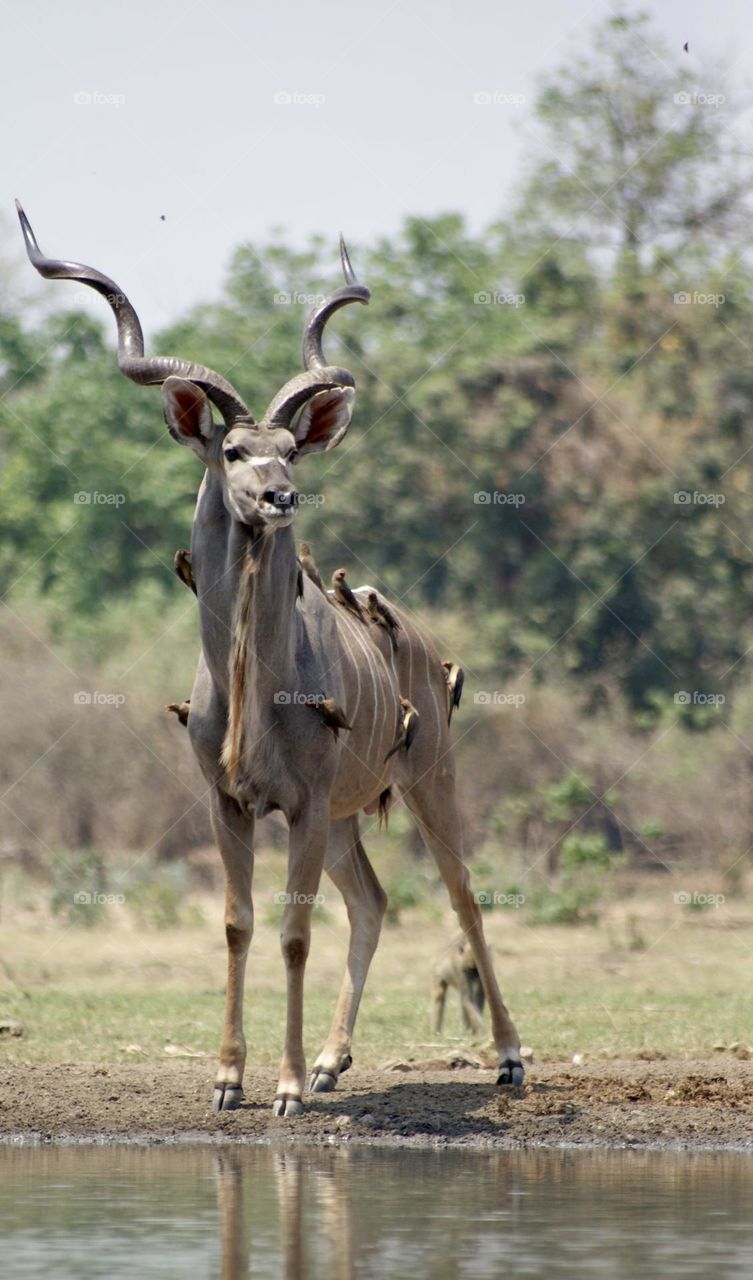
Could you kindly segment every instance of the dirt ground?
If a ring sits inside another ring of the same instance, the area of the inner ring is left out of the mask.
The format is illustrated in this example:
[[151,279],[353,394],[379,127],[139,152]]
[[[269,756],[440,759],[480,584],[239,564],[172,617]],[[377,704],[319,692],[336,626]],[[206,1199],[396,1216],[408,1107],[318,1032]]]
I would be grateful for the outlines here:
[[495,1088],[491,1071],[465,1068],[452,1070],[427,1062],[396,1069],[351,1069],[335,1094],[308,1098],[304,1116],[288,1120],[275,1119],[270,1111],[275,1082],[271,1072],[251,1071],[246,1076],[246,1101],[238,1111],[216,1116],[209,1108],[213,1072],[208,1062],[173,1062],[158,1068],[147,1064],[87,1065],[3,1064],[0,1068],[0,1139],[41,1141],[90,1140],[136,1140],[151,1143],[189,1139],[231,1141],[377,1142],[512,1148],[560,1145],[753,1149],[753,1062],[713,1056],[710,1060],[615,1060],[574,1065],[554,1062],[533,1065],[523,1090]]

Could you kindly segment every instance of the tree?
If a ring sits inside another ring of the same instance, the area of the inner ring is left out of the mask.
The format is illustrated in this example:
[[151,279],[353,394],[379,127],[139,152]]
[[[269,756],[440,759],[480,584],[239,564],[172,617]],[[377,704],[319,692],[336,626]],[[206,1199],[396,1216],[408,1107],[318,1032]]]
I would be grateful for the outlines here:
[[696,74],[669,52],[644,15],[634,17],[614,16],[598,28],[587,51],[574,55],[549,78],[536,102],[535,115],[539,123],[537,158],[524,189],[522,214],[539,246],[541,235],[573,241],[597,252],[606,249],[624,258],[623,270],[631,273],[658,270],[664,258],[688,261],[698,252],[705,254],[711,246],[725,248],[742,232],[746,219],[745,201],[751,190],[751,167],[732,128],[728,91]]

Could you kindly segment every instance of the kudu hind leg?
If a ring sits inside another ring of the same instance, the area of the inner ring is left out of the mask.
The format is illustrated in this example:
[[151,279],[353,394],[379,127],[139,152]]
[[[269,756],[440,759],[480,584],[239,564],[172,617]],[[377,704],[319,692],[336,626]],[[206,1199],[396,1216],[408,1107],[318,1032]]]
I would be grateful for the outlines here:
[[347,965],[332,1024],[325,1044],[314,1064],[310,1084],[311,1092],[329,1092],[335,1088],[339,1075],[351,1065],[352,1035],[369,967],[377,945],[388,898],[378,880],[359,838],[358,817],[332,823],[328,850],[325,859],[325,870],[342,895],[345,902],[350,924],[350,934]]
[[453,778],[435,769],[403,793],[403,798],[416,819],[424,841],[435,860],[464,934],[468,939],[490,1010],[493,1037],[499,1058],[498,1084],[522,1084],[524,1071],[520,1058],[520,1041],[509,1013],[504,1003],[496,977],[490,952],[484,936],[482,913],[472,891],[469,873],[463,857],[462,827],[455,797]]
[[243,1001],[246,963],[253,930],[253,910],[251,892],[253,868],[253,819],[243,813],[238,804],[215,788],[212,793],[211,806],[212,825],[223,862],[225,877],[225,926],[228,954],[228,973],[225,1018],[213,1103],[214,1111],[234,1110],[239,1106],[243,1096],[242,1083],[246,1057],[246,1046],[243,1028]]

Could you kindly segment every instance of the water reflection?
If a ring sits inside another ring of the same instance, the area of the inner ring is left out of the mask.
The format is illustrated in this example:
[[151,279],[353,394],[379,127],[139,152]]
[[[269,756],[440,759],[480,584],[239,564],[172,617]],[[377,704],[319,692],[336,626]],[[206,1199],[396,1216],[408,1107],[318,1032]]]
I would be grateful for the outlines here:
[[[279,1252],[284,1278],[306,1277],[315,1242],[317,1252],[326,1256],[328,1280],[346,1280],[355,1275],[352,1242],[350,1182],[351,1150],[343,1149],[322,1152],[289,1148],[271,1152],[271,1175],[274,1183],[279,1234]],[[249,1167],[248,1150],[233,1147],[216,1155],[217,1198],[222,1246],[222,1280],[234,1280],[251,1275],[252,1218],[259,1207],[258,1189],[246,1185],[258,1176],[258,1170]],[[311,1239],[312,1227],[316,1233],[316,1242]]]
[[195,1276],[308,1278],[390,1277],[485,1278],[507,1273],[526,1276],[735,1277],[753,1273],[753,1232],[748,1213],[752,1169],[749,1156],[557,1151],[522,1152],[400,1151],[354,1147],[0,1148],[0,1271],[11,1277]]

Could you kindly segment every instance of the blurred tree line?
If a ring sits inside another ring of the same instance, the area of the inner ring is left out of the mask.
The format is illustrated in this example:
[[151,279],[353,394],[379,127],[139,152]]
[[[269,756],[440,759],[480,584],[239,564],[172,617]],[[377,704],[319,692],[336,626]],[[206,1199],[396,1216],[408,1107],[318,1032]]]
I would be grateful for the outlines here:
[[[612,18],[542,88],[530,123],[531,151],[514,208],[478,235],[455,213],[406,220],[398,236],[351,250],[358,276],[372,287],[372,304],[337,315],[328,335],[328,358],[353,370],[359,386],[354,424],[339,449],[301,464],[298,487],[325,500],[301,510],[298,527],[328,573],[342,563],[353,582],[369,580],[410,606],[454,618],[458,637],[472,633],[475,671],[511,681],[528,673],[541,682],[576,678],[587,711],[614,699],[648,722],[680,691],[725,691],[744,670],[753,635],[753,273],[744,252],[751,184],[749,144],[723,85],[697,81],[687,57],[663,50],[644,18]],[[170,571],[175,547],[187,546],[200,470],[192,455],[168,442],[157,389],[138,389],[116,372],[111,318],[98,298],[80,310],[66,310],[66,285],[56,285],[60,309],[35,327],[0,293],[0,592],[12,607],[34,600],[52,634],[97,662],[136,632],[157,637],[160,617],[183,591]],[[275,243],[241,246],[234,255],[220,302],[196,308],[148,344],[153,352],[195,359],[226,374],[258,415],[279,386],[296,371],[307,297],[338,284],[333,244],[318,238],[303,253]],[[91,493],[123,495],[123,504],[75,499]],[[680,712],[699,724],[705,712],[692,702]]]

